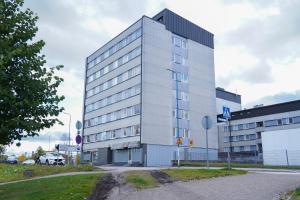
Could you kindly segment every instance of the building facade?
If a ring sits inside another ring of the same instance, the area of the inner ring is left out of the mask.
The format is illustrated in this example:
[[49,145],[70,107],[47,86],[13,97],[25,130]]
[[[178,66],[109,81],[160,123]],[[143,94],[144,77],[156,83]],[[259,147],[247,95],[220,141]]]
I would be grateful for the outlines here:
[[241,102],[241,95],[230,92],[225,90],[225,89],[218,87],[216,89],[216,104],[217,114],[222,114],[223,112],[223,108],[224,106],[230,108],[230,112],[239,111],[242,109]]
[[[256,152],[262,155],[263,150],[264,152],[262,141],[262,134],[266,132],[272,132],[278,130],[285,130],[299,128],[300,126],[300,100],[296,100],[298,101],[294,101],[271,105],[252,108],[253,109],[247,109],[231,113],[232,115],[230,121],[225,123],[220,121],[218,126],[219,142],[219,152]],[[222,118],[222,115],[218,115],[218,118]]]
[[[83,133],[82,156],[83,161],[99,164],[111,163],[116,164],[134,164],[147,166],[170,165],[174,157],[174,152],[177,147],[176,141],[179,136],[182,140],[181,151],[186,151],[189,140],[193,140],[194,144],[193,151],[205,152],[205,135],[200,123],[203,115],[216,116],[216,101],[214,69],[214,51],[213,34],[199,27],[169,10],[165,9],[152,18],[144,16],[124,31],[86,58],[86,71],[83,118],[84,124]],[[210,153],[217,155],[218,141],[216,123],[214,119],[209,140]]]

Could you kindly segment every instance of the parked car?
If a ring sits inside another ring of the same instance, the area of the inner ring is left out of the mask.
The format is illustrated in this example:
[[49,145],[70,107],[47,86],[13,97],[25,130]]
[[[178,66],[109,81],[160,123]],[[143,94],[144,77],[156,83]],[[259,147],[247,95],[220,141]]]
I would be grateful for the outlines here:
[[55,153],[46,153],[45,155],[41,156],[40,155],[39,162],[40,164],[55,165],[63,165],[65,164],[65,160],[63,156],[61,154]]
[[24,165],[34,165],[35,163],[36,162],[32,159],[29,159],[24,161],[21,163]]
[[17,157],[13,155],[10,156],[9,155],[6,161],[6,163],[13,164],[17,164],[18,162]]

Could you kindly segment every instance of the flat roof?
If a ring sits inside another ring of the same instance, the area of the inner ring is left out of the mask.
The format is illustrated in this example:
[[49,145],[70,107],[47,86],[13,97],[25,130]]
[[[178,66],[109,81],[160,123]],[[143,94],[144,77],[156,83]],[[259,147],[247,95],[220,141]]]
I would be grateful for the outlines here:
[[216,89],[216,97],[222,99],[233,102],[241,104],[241,95],[227,91],[225,89],[218,87]]
[[[241,110],[241,111],[232,112],[231,115],[231,121],[234,120],[244,119],[262,116],[275,114],[288,112],[300,110],[300,100],[294,100],[296,101],[292,101],[281,103],[269,105],[255,108]],[[217,116],[221,118],[222,118],[223,115],[221,114]]]
[[214,47],[214,35],[210,32],[197,25],[186,19],[173,12],[168,9],[165,8],[160,12],[153,17],[153,19],[165,25],[166,29],[172,32],[185,38],[189,39],[213,49]]

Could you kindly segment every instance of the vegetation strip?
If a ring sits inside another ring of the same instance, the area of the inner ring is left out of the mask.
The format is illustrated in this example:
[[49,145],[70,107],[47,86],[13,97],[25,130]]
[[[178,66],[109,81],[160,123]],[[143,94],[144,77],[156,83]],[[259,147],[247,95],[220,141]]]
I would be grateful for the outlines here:
[[0,199],[19,200],[19,199],[26,200],[39,200],[43,199],[52,200],[63,199],[67,200],[84,199],[90,195],[97,181],[103,174],[88,174],[86,175],[81,175],[67,176],[57,177],[27,181],[26,182],[14,183],[0,186]]
[[[35,177],[45,176],[63,173],[74,172],[95,171],[99,169],[91,165],[79,165],[78,167],[70,166],[57,166],[37,165],[18,165],[4,164],[0,164],[0,183],[8,182],[27,179]],[[27,170],[33,170],[33,176],[24,176],[23,173]]]

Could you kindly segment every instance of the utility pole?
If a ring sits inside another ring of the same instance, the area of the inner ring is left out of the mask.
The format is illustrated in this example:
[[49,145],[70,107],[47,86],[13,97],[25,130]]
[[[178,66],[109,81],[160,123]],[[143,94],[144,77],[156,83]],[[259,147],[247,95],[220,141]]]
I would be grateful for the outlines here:
[[177,166],[180,167],[180,148],[179,139],[180,141],[179,132],[179,102],[178,81],[179,83],[178,76],[178,72],[173,71],[175,70],[168,69],[166,70],[170,71],[175,74],[175,80],[176,84],[175,82],[176,88],[176,133],[177,149]]
[[[63,112],[64,114],[69,115],[69,134],[68,139],[69,141],[68,144],[70,148],[70,140],[71,140],[70,136],[70,132],[71,118],[71,114],[66,112]],[[70,164],[70,151],[68,151],[68,164]]]

